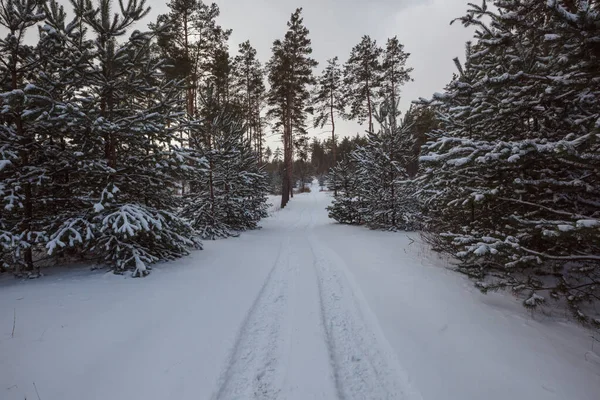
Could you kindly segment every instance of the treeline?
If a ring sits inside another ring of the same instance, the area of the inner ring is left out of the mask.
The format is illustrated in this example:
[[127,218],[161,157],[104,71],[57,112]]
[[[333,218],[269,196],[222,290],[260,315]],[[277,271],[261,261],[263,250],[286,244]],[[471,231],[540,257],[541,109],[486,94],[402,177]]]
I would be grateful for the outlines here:
[[[422,147],[418,175],[413,178],[407,170],[407,148],[416,143],[406,134],[412,121],[383,123],[380,134],[370,136],[368,145],[352,154],[349,168],[341,162],[332,173],[332,180],[342,188],[331,212],[336,219],[343,210],[367,210],[368,218],[351,218],[344,222],[375,222],[375,226],[405,227],[405,220],[414,220],[415,211],[426,237],[436,249],[459,259],[458,270],[473,278],[482,291],[505,289],[523,296],[525,307],[535,307],[552,299],[566,303],[580,321],[600,325],[600,321],[593,305],[600,295],[600,76],[600,4],[588,1],[532,0],[509,2],[496,0],[492,9],[484,0],[481,6],[471,5],[466,15],[457,21],[477,29],[473,41],[466,44],[466,62],[455,61],[457,72],[444,91],[418,103],[436,113],[436,126],[427,132],[427,141]],[[399,152],[385,160],[390,175],[388,179],[371,181],[371,193],[380,190],[381,201],[353,189],[366,186],[361,181],[371,168],[376,151],[385,140],[398,145]],[[402,193],[398,205],[384,204],[384,188],[389,192]],[[346,168],[358,171],[348,176]]]
[[[191,0],[172,0],[169,14],[161,15],[145,32],[132,28],[149,13],[143,1],[131,0],[127,2],[71,0],[72,13],[67,13],[59,2],[35,0],[0,0],[0,26],[9,33],[0,41],[0,139],[0,233],[1,269],[36,277],[42,264],[80,259],[103,261],[116,271],[133,270],[134,277],[148,274],[151,263],[180,257],[201,246],[200,239],[230,236],[254,227],[266,213],[267,175],[259,168],[264,120],[259,114],[264,100],[263,74],[255,52],[248,43],[241,44],[237,55],[231,60],[227,47],[229,32],[217,25],[218,7]],[[26,44],[24,38],[31,30],[39,33],[36,44]]]
[[272,56],[266,67],[270,88],[267,95],[268,110],[266,114],[277,132],[282,132],[283,140],[282,156],[283,162],[283,169],[281,177],[282,197],[281,206],[285,207],[293,193],[295,182],[295,163],[305,167],[311,147],[306,133],[310,122],[314,128],[322,128],[327,125],[331,127],[331,147],[332,157],[335,164],[337,143],[336,132],[336,122],[339,118],[356,120],[361,123],[368,121],[370,131],[373,126],[373,114],[377,101],[384,97],[399,98],[399,87],[410,79],[412,69],[405,67],[409,55],[397,38],[388,39],[385,48],[378,47],[376,41],[365,35],[352,50],[346,63],[341,65],[336,57],[329,60],[321,75],[315,78],[313,71],[318,64],[312,57],[312,45],[308,29],[303,25],[302,9],[298,8],[292,15],[287,25],[288,29],[283,39],[274,41],[272,48]]
[[[326,176],[334,165],[333,154],[334,147],[331,139],[320,140],[314,137],[308,148],[308,160],[298,159],[294,160],[294,166],[293,185],[295,188],[301,184],[305,185],[311,182],[315,176],[324,181]],[[270,175],[270,191],[272,194],[281,195],[282,178],[284,171],[283,154],[279,146],[273,152],[268,146],[264,153],[265,167],[265,171]],[[346,160],[355,149],[366,143],[366,138],[357,134],[353,138],[345,137],[335,145],[335,151],[339,160]]]
[[359,145],[331,169],[327,181],[328,188],[334,191],[336,197],[329,209],[329,216],[340,222],[350,224],[364,224],[372,228],[396,230],[396,229],[413,230],[419,228],[421,221],[419,205],[414,196],[415,185],[413,181],[416,177],[419,165],[418,158],[427,133],[439,124],[434,111],[430,107],[422,106],[413,107],[401,118],[398,109],[398,103],[384,99],[378,106],[373,117],[381,128],[376,132],[368,132]]

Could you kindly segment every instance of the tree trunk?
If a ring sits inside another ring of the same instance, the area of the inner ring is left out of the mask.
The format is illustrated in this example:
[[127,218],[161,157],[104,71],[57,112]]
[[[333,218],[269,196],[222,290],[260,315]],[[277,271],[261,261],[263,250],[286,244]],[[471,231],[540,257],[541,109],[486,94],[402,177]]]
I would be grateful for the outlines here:
[[[25,240],[28,240],[27,235],[31,230],[31,225],[33,218],[33,210],[31,185],[28,181],[23,184],[24,200],[23,209],[24,213],[23,218],[23,227],[22,231],[26,232]],[[31,139],[27,136],[20,113],[15,116],[15,120],[18,136],[22,138],[21,145],[24,147],[20,151],[21,165],[24,170],[27,169],[29,162],[29,147]],[[17,90],[18,84],[18,62],[19,48],[18,44],[13,55],[13,62],[11,74],[12,86],[12,90]],[[33,270],[33,259],[31,246],[24,249],[24,260],[26,270]]]
[[[190,119],[193,115],[194,111],[194,93],[192,85],[193,83],[192,79],[189,75],[187,81],[188,81],[187,96],[187,112]],[[184,49],[185,55],[187,60],[190,61],[189,53],[188,30],[188,21],[186,16],[183,22],[184,34],[184,38],[185,42],[184,45]]]
[[369,119],[369,132],[373,132],[372,115],[372,106],[371,101],[370,86],[369,79],[367,76],[366,83],[367,100]]
[[214,222],[215,217],[214,208],[215,199],[214,195],[213,172],[214,165],[213,161],[212,152],[212,135],[209,131],[208,144],[209,155],[210,154],[211,154],[209,162],[209,186],[211,206],[211,216]]
[[287,204],[289,200],[289,192],[288,169],[288,134],[287,130],[288,130],[287,124],[284,124],[283,142],[284,152],[284,165],[282,177],[282,191],[281,208],[284,208]]
[[292,93],[288,93],[288,112],[287,116],[288,132],[288,162],[287,164],[288,186],[290,198],[294,198],[293,189],[293,126],[292,122],[293,104]]
[[393,116],[392,114],[393,122],[393,127],[391,128],[395,129],[397,125],[396,124],[396,111],[397,113],[396,106],[396,97],[395,90],[394,73],[393,62],[392,64],[392,68],[390,80],[391,80],[391,111],[393,111]]
[[[330,93],[330,112],[331,116],[332,132],[332,147],[333,163],[333,167],[337,166],[336,165],[336,151],[335,132],[335,128],[334,107],[334,99],[333,90],[331,90]],[[337,187],[334,187],[334,196],[337,196]]]

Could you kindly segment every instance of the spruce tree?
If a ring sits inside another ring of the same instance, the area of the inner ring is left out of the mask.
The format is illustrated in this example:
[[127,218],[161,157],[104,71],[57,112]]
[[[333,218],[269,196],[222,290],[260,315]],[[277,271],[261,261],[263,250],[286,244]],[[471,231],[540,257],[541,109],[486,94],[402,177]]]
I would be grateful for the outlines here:
[[344,83],[346,92],[346,96],[350,110],[349,115],[350,119],[356,119],[362,124],[366,119],[368,122],[368,131],[373,133],[373,113],[378,102],[382,81],[382,76],[381,57],[383,50],[377,46],[376,41],[365,35],[360,42],[352,50],[349,58],[344,66]]

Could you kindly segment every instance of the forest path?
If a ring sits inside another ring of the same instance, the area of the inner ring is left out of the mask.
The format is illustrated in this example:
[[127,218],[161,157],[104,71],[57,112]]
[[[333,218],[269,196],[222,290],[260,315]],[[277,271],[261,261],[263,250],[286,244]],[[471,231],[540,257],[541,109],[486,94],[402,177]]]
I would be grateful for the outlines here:
[[407,379],[402,374],[394,355],[358,289],[348,278],[345,262],[330,248],[313,234],[316,228],[328,223],[326,212],[328,198],[314,183],[310,194],[296,196],[290,206],[290,216],[281,218],[277,229],[279,246],[276,258],[259,293],[249,309],[237,337],[214,399],[368,399],[416,399],[421,397],[410,391]]
[[600,358],[591,333],[578,326],[539,314],[532,319],[516,299],[506,294],[481,295],[465,277],[443,268],[446,263],[420,242],[418,234],[382,232],[337,224],[328,218],[326,208],[332,197],[313,184],[311,193],[295,196],[288,206],[263,221],[261,230],[243,233],[240,237],[205,243],[205,249],[175,262],[156,265],[151,275],[140,280],[86,268],[48,271],[45,277],[32,281],[17,281],[9,277],[0,277],[0,400],[45,399],[78,400],[200,400],[411,399],[503,400],[508,399],[597,400],[600,392]]

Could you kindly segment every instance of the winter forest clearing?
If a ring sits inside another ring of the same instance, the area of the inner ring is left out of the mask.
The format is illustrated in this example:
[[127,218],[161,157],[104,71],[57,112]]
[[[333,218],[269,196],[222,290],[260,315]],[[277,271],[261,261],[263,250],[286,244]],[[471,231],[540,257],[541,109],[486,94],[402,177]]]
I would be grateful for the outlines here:
[[[482,295],[464,277],[443,268],[444,263],[412,234],[381,232],[334,224],[324,211],[332,197],[315,189],[311,194],[297,195],[291,204],[264,221],[262,229],[228,240],[217,241],[184,259],[155,267],[151,275],[142,280],[83,269],[55,272],[47,278],[15,285],[4,280],[0,289],[0,389],[4,400],[37,399],[34,381],[42,399],[80,400],[133,399],[470,399],[597,399],[600,392],[600,357],[592,350],[593,342],[589,332],[578,326],[540,315],[531,318],[514,297],[502,294]],[[15,332],[11,339],[14,309],[16,313]]]
[[[0,385],[1,399],[164,399],[168,398],[233,399],[479,399],[483,398],[600,399],[600,2],[593,0],[483,0],[461,6],[443,19],[472,34],[461,57],[446,60],[453,70],[437,90],[402,107],[401,99],[423,66],[409,51],[434,58],[428,46],[406,47],[402,40],[432,32],[403,32],[405,37],[354,32],[352,46],[339,46],[326,58],[312,51],[330,35],[312,35],[310,27],[318,18],[298,7],[273,13],[289,18],[269,40],[268,52],[249,40],[233,41],[233,30],[222,25],[221,7],[198,0],[170,0],[154,14],[143,0],[0,0]],[[274,2],[262,11],[269,16],[283,1]],[[422,6],[430,12],[441,3],[433,0]],[[345,16],[367,9],[357,3]],[[398,0],[407,11],[412,2]]]

